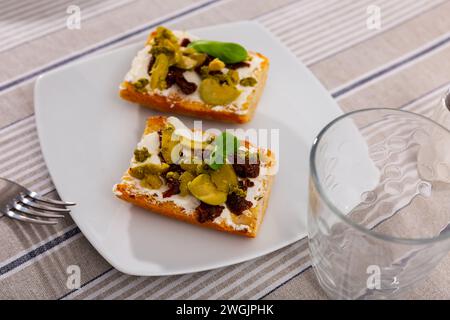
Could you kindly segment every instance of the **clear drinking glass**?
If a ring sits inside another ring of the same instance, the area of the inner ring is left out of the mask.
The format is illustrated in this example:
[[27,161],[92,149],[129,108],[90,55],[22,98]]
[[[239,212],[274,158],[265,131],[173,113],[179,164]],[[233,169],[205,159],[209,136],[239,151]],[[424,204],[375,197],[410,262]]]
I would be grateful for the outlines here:
[[450,132],[439,124],[425,117],[410,112],[392,109],[367,109],[349,113],[338,118],[326,126],[315,140],[310,157],[310,175],[308,226],[309,244],[313,266],[319,282],[330,298],[339,299],[382,299],[401,298],[404,292],[428,274],[450,250],[450,148],[441,149],[450,143]]

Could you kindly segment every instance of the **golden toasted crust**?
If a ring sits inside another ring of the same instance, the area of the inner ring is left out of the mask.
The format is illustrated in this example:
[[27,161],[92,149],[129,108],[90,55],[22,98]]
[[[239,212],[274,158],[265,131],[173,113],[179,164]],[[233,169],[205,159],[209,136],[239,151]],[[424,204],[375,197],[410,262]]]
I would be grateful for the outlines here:
[[[273,176],[267,178],[264,191],[264,196],[255,207],[250,209],[252,218],[248,230],[236,230],[224,223],[218,224],[211,221],[200,223],[197,219],[194,213],[190,214],[185,212],[183,208],[170,201],[161,202],[156,197],[149,194],[143,194],[133,185],[123,181],[115,186],[115,193],[117,197],[128,202],[162,215],[170,217],[193,224],[231,233],[246,236],[252,238],[256,236],[264,216],[268,203]],[[150,117],[147,121],[147,125],[144,134],[148,134],[152,132],[160,130],[166,123],[166,117]],[[129,177],[128,172],[126,172],[123,178]]]
[[261,68],[258,72],[256,79],[258,82],[254,91],[248,96],[247,101],[243,104],[243,108],[249,110],[244,114],[239,114],[233,111],[221,110],[212,110],[212,106],[198,101],[193,101],[187,100],[180,96],[174,95],[170,97],[164,96],[154,93],[143,93],[136,91],[132,84],[128,82],[123,82],[121,86],[120,95],[125,100],[136,103],[146,107],[164,112],[168,112],[207,119],[219,120],[221,121],[239,123],[245,123],[251,120],[263,92],[268,74],[269,64],[268,58],[258,53],[254,53],[264,61],[261,64]]

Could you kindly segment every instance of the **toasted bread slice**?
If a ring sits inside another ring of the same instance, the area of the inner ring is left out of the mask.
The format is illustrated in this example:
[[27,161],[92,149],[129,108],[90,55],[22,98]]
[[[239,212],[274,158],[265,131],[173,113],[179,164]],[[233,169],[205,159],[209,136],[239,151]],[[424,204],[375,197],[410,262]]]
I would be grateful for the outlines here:
[[[184,71],[185,78],[197,85],[196,91],[191,94],[184,94],[176,84],[165,90],[151,89],[149,85],[143,90],[137,90],[133,84],[142,79],[150,80],[151,76],[148,73],[148,67],[150,63],[151,57],[150,51],[152,46],[153,33],[151,33],[147,41],[145,48],[140,51],[134,59],[131,67],[120,87],[120,95],[123,99],[160,111],[228,122],[243,123],[250,121],[256,109],[261,96],[263,92],[268,74],[269,66],[269,59],[263,55],[259,53],[249,51],[248,54],[252,59],[235,70],[239,73],[240,80],[247,77],[253,77],[258,82],[253,86],[244,86],[238,83],[236,88],[241,92],[237,99],[227,105],[211,105],[206,103],[200,98],[199,91],[199,87],[201,80],[200,76],[194,70]],[[185,32],[173,32],[177,35],[180,42],[184,39],[195,40],[195,37]],[[226,73],[227,67],[222,70]]]
[[[166,180],[158,190],[143,187],[141,181],[132,176],[129,168],[122,177],[122,181],[114,186],[113,190],[116,196],[126,201],[159,214],[194,224],[227,232],[242,235],[249,237],[255,237],[257,234],[265,213],[269,198],[273,177],[270,173],[275,164],[275,160],[273,154],[268,150],[258,150],[260,154],[264,154],[264,161],[261,161],[261,174],[256,178],[250,179],[254,185],[247,190],[246,200],[252,201],[252,207],[244,211],[239,215],[232,213],[224,203],[222,212],[212,220],[200,221],[197,209],[201,202],[190,194],[183,196],[177,194],[164,198],[163,195],[168,188]],[[147,126],[144,132],[141,142],[152,133],[156,132],[160,133],[170,119],[163,117],[150,117],[147,121]],[[244,144],[249,146],[248,141]]]

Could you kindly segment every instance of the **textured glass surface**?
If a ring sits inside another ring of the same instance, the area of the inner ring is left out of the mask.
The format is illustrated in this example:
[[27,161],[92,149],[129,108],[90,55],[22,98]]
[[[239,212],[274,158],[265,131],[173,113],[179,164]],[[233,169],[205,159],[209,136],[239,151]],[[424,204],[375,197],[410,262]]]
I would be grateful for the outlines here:
[[308,221],[309,243],[315,272],[321,285],[330,297],[344,299],[398,298],[410,287],[428,275],[450,248],[450,148],[442,148],[450,144],[450,134],[445,128],[422,116],[403,111],[387,109],[360,110],[339,118],[323,130],[316,141],[311,154],[311,171]]

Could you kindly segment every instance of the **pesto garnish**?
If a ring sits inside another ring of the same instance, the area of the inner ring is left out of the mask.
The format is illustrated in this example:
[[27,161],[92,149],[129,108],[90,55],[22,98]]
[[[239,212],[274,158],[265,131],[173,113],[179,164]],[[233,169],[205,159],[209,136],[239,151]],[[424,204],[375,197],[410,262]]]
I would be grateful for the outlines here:
[[136,91],[141,92],[146,92],[146,86],[148,85],[149,81],[148,79],[142,78],[132,84]]
[[173,55],[173,49],[166,47],[157,46],[153,46],[150,50],[150,54],[156,56],[160,54],[171,55]]
[[170,66],[180,63],[183,57],[180,48],[177,37],[168,29],[160,26],[156,30],[152,43],[152,47],[150,51],[155,60],[150,71],[151,75],[150,87],[154,90],[155,89],[163,90],[167,88],[167,84],[166,80]]
[[205,79],[210,78],[214,79],[220,82],[220,84],[224,84],[225,83],[231,86],[235,86],[239,81],[239,73],[235,70],[228,70],[227,74],[220,72],[216,73],[214,72],[210,72],[214,70],[212,70],[207,66],[202,66],[200,69],[200,75],[201,79]]
[[240,85],[245,86],[255,86],[257,84],[257,80],[255,78],[251,77],[246,77],[248,78],[244,78],[240,80]]
[[239,72],[235,70],[229,69],[231,70],[228,70],[227,74],[231,80],[234,85],[237,85],[235,84],[239,83]]
[[233,193],[240,197],[244,197],[244,199],[247,195],[247,192],[244,190],[240,188],[236,185],[232,186],[231,185],[229,192],[230,194]]
[[151,156],[151,155],[146,147],[141,148],[143,149],[136,149],[134,152],[134,156],[136,161],[139,162],[143,162],[148,158]]
[[149,163],[151,164],[145,164],[130,168],[129,170],[129,174],[133,177],[138,179],[142,179],[146,177],[148,175],[160,175],[168,171],[169,167],[170,166],[166,163],[159,164],[155,164]]
[[207,79],[205,78],[209,77],[209,73],[210,71],[208,66],[202,66],[200,69],[200,77],[203,79]]

